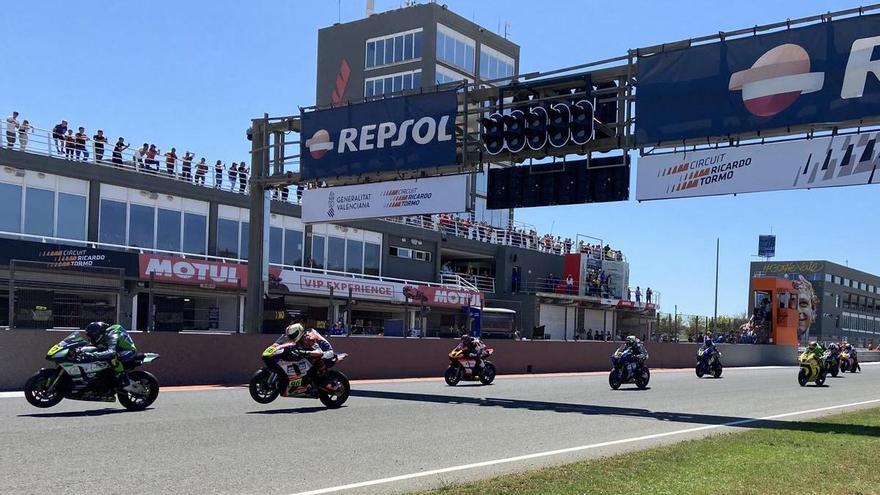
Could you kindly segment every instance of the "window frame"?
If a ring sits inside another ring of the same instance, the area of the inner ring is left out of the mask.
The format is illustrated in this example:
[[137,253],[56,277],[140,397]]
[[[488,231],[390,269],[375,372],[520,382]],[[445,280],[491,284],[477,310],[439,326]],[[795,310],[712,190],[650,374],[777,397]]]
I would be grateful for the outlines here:
[[[384,67],[420,61],[422,57],[421,52],[416,57],[416,35],[420,34],[421,43],[418,43],[419,48],[423,47],[424,39],[424,28],[420,27],[412,29],[375,37],[369,38],[364,42],[364,70],[368,71]],[[406,47],[408,38],[410,39],[411,57],[407,59],[407,51]],[[382,45],[382,61],[379,63],[378,56],[379,52],[378,48],[380,42]],[[397,59],[398,44],[396,40],[401,38],[400,47],[400,60]],[[388,50],[389,40],[391,47],[391,55],[390,60],[386,55]],[[370,44],[373,48],[372,61],[370,57]]]

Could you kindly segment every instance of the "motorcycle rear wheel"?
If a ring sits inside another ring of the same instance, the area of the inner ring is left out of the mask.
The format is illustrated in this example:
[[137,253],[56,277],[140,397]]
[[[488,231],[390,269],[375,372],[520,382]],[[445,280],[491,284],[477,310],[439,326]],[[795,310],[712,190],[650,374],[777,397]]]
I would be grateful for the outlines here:
[[613,390],[617,390],[621,386],[622,382],[619,371],[617,370],[611,370],[609,377],[609,385]]
[[461,381],[462,377],[462,372],[461,368],[457,367],[449,366],[446,370],[444,374],[444,379],[448,386],[455,386]]
[[650,380],[650,372],[647,368],[643,370],[642,374],[636,377],[635,380],[636,385],[638,388],[643,390],[647,388]]
[[484,385],[488,385],[492,383],[496,375],[496,370],[495,366],[491,363],[486,362],[484,365],[480,375],[480,382]]
[[270,403],[276,399],[280,392],[276,383],[274,386],[268,382],[274,373],[265,369],[261,369],[253,375],[249,383],[249,391],[253,400],[261,404],[266,404]]
[[712,371],[712,374],[714,378],[718,378],[722,376],[723,369],[721,365],[716,365]]
[[348,378],[342,373],[336,370],[329,370],[324,377],[324,383],[334,383],[337,387],[336,391],[331,393],[321,388],[318,392],[319,399],[326,408],[333,409],[340,408],[347,400],[350,394],[350,386]]
[[24,394],[27,401],[32,405],[39,408],[48,408],[58,404],[63,398],[62,384],[58,383],[54,389],[50,392],[46,391],[62,370],[58,370],[42,370],[29,378],[24,387]]
[[131,411],[140,411],[145,409],[151,405],[156,399],[159,393],[159,382],[151,373],[144,371],[137,370],[128,372],[129,381],[139,384],[146,390],[143,394],[135,394],[131,392],[121,391],[117,393],[117,397],[120,403],[127,409]]
[[831,367],[831,368],[830,372],[832,377],[837,377],[839,373],[839,365],[838,363],[834,363]]
[[816,385],[821,387],[824,383],[826,379],[826,375],[824,372],[820,372],[815,381]]
[[844,361],[840,363],[840,372],[843,373],[849,371],[849,364],[845,361]]

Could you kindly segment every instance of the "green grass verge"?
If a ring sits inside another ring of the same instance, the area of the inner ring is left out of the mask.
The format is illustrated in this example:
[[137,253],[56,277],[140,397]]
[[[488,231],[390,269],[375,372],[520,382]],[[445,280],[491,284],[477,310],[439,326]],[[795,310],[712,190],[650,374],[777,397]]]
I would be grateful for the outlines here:
[[756,424],[751,431],[730,433],[655,448],[501,477],[469,484],[451,485],[425,494],[485,495],[490,494],[520,495],[645,494],[725,494],[814,494],[833,495],[880,494],[880,408],[797,422],[772,421]]

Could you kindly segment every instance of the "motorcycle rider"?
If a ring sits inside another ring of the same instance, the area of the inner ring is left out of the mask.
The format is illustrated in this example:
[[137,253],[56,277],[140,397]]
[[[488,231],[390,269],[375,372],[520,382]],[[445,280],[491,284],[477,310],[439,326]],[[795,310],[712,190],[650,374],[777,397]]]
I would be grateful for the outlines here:
[[486,346],[479,338],[466,334],[461,337],[461,341],[457,347],[457,348],[462,350],[465,356],[476,360],[474,369],[475,371],[482,369],[482,359],[484,356]]
[[708,352],[707,360],[712,358],[718,351],[712,338],[710,333],[707,333],[704,338],[703,346]]
[[844,350],[849,354],[851,363],[851,372],[861,371],[856,349],[853,345],[847,342],[844,346]]
[[288,352],[287,358],[292,358],[294,351],[301,357],[309,358],[314,363],[303,378],[301,385],[296,389],[294,393],[311,393],[313,389],[312,385],[317,377],[318,372],[325,367],[325,361],[334,359],[335,354],[329,341],[313,329],[306,330],[301,323],[295,323],[287,327],[286,334],[289,341],[295,344],[294,349]]
[[633,335],[626,336],[625,343],[621,346],[620,350],[630,350],[631,353],[640,367],[644,365],[645,360],[649,357],[646,348],[638,338]]
[[812,354],[815,359],[821,364],[825,349],[815,341],[811,341],[808,345],[806,352]]
[[131,391],[131,384],[127,376],[124,372],[124,363],[131,361],[137,354],[136,346],[125,328],[118,324],[110,325],[102,321],[95,321],[86,326],[85,332],[88,340],[95,348],[89,348],[79,353],[79,360],[83,362],[92,362],[101,361],[110,363],[117,379],[117,386],[123,390]]

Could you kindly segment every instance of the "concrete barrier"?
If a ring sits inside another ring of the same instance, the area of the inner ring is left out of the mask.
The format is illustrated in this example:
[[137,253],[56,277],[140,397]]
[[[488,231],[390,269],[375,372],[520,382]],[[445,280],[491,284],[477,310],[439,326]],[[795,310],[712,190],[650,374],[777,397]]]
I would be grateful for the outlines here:
[[[139,351],[160,353],[160,359],[144,367],[156,375],[162,385],[229,384],[246,383],[253,372],[261,366],[260,354],[274,339],[268,335],[219,335],[160,333],[133,333]],[[372,337],[334,337],[331,341],[337,351],[351,354],[339,367],[352,379],[431,377],[441,376],[448,363],[447,352],[458,343],[452,339],[412,339]],[[491,340],[486,343],[496,351],[492,359],[500,374],[604,371],[610,368],[609,357],[619,344],[601,342],[523,341]],[[51,366],[44,358],[47,350],[66,336],[64,332],[29,330],[0,331],[0,390],[20,390],[29,376],[42,367]],[[791,346],[719,345],[725,366],[792,365],[796,363],[796,349]],[[650,366],[656,368],[686,368],[694,365],[697,345],[685,343],[648,344]]]

